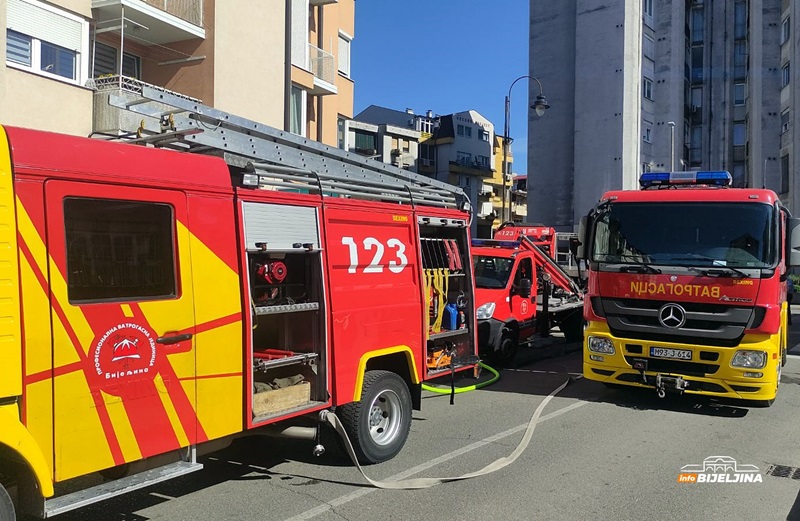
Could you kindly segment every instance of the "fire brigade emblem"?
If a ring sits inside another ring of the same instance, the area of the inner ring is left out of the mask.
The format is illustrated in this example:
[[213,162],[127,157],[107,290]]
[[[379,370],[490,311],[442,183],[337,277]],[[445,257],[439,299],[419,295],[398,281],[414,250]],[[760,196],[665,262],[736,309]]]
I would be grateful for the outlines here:
[[96,339],[92,348],[92,362],[97,376],[104,381],[140,379],[152,379],[154,375],[153,367],[156,361],[156,344],[150,331],[141,325],[132,323],[121,323],[112,327]]

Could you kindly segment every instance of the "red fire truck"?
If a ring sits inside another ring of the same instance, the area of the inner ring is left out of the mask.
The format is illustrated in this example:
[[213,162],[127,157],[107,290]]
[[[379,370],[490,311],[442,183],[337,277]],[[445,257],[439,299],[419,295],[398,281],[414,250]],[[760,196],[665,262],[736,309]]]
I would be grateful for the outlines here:
[[473,239],[472,245],[475,279],[475,298],[478,327],[479,353],[500,365],[508,365],[515,357],[519,346],[531,344],[537,334],[547,335],[552,325],[557,325],[563,333],[567,341],[580,341],[582,331],[583,292],[565,270],[554,261],[556,231],[550,227],[505,225],[496,232],[493,240]]
[[164,133],[143,134],[133,141],[168,146],[183,152],[0,126],[0,197],[2,246],[0,255],[0,520],[14,520],[16,511],[46,517],[199,469],[197,453],[218,449],[236,437],[272,427],[313,439],[319,432],[301,417],[335,408],[363,462],[381,462],[399,453],[409,433],[412,408],[420,408],[421,383],[445,372],[473,367],[477,360],[475,314],[464,306],[458,329],[434,328],[431,296],[441,294],[445,285],[469,304],[473,299],[467,204],[460,189],[147,89],[128,109],[163,111]]
[[730,189],[731,175],[726,172],[645,173],[640,180],[642,191],[609,191],[582,222],[578,255],[588,261],[588,287],[584,310],[587,326],[584,343],[584,377],[610,384],[654,388],[662,398],[669,391],[743,400],[769,407],[776,396],[787,349],[786,282],[789,267],[800,265],[800,220],[792,218],[775,193],[766,189]]

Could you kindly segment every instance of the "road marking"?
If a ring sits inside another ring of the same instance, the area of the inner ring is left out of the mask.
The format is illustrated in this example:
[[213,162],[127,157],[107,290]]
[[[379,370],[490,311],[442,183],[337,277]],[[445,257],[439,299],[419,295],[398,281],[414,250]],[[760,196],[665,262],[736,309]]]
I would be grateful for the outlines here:
[[[451,452],[443,455],[428,462],[386,478],[385,481],[393,481],[405,479],[445,462],[495,442],[524,430],[528,427],[528,422],[522,424]],[[353,492],[327,502],[319,506],[287,519],[286,521],[298,521],[309,520],[330,510],[360,498],[368,494],[378,491],[378,488],[362,488]],[[554,418],[583,406],[590,402],[577,402],[541,417],[539,423]]]

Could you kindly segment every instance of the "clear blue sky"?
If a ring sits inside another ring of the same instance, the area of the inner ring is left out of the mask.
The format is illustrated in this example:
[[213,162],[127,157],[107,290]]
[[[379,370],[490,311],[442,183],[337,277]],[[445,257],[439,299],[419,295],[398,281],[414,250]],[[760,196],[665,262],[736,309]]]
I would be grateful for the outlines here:
[[[474,109],[493,122],[497,133],[503,133],[504,99],[512,82],[520,76],[528,74],[529,18],[529,0],[355,0],[355,38],[352,45],[351,73],[355,83],[354,115],[373,104],[399,110],[411,108],[418,114],[430,109],[439,115]],[[510,134],[514,141],[514,173],[527,173],[527,104],[528,80],[522,79],[514,85],[512,93]]]

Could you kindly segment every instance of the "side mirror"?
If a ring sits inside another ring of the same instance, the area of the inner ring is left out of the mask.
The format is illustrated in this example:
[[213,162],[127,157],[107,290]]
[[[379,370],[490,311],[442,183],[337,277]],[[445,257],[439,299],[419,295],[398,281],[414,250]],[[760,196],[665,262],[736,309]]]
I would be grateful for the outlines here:
[[530,279],[524,278],[519,280],[519,284],[517,287],[517,291],[520,296],[524,298],[528,298],[531,296],[532,288],[532,283]]
[[785,254],[786,258],[786,262],[789,267],[795,267],[800,266],[800,218],[787,218],[786,241],[786,249]]
[[584,260],[586,252],[585,248],[587,239],[586,237],[588,224],[588,217],[584,216],[580,220],[577,239],[570,239],[570,249],[577,259]]

